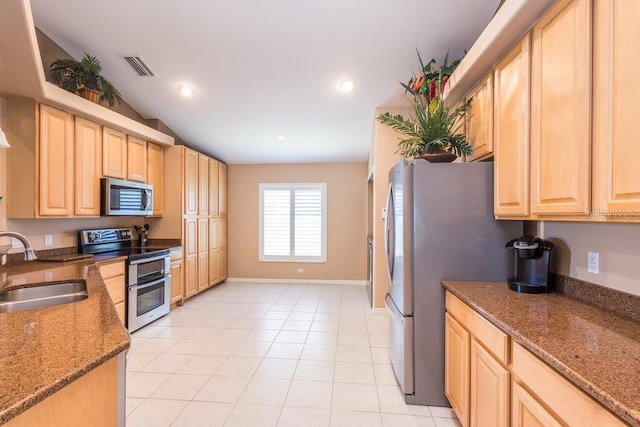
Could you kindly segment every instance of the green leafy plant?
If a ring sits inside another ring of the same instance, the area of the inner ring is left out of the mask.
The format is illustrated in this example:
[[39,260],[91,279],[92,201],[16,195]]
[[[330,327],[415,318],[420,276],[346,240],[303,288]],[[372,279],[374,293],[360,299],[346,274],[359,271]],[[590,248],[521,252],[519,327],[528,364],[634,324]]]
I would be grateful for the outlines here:
[[99,60],[95,57],[85,53],[84,57],[79,61],[72,59],[59,59],[53,62],[50,66],[50,75],[51,81],[69,92],[76,93],[81,89],[85,89],[100,92],[99,101],[108,103],[111,108],[116,102],[121,103],[121,96],[117,89],[106,79],[101,74],[102,68]]
[[472,150],[463,132],[464,120],[470,108],[472,100],[470,99],[460,106],[453,108],[446,106],[442,96],[447,80],[461,61],[459,59],[448,65],[448,54],[445,58],[444,63],[440,68],[435,68],[435,58],[424,64],[418,52],[418,57],[421,68],[421,74],[417,76],[412,76],[407,84],[401,83],[405,90],[412,95],[414,107],[412,114],[407,118],[402,115],[393,115],[387,111],[376,118],[379,122],[392,128],[404,136],[398,142],[398,150],[403,158],[415,158],[427,153],[445,151],[460,156],[466,154],[470,154]]

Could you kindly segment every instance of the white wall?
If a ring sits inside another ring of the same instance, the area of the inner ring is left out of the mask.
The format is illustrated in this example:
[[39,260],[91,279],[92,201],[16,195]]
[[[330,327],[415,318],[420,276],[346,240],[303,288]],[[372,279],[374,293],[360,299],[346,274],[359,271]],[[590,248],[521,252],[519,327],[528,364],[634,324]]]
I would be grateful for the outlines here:
[[[538,235],[553,241],[555,246],[552,254],[556,262],[554,271],[561,274],[615,289],[636,295],[640,295],[640,224],[592,223],[550,222],[539,222],[538,227]],[[599,274],[587,273],[587,252],[599,252]]]

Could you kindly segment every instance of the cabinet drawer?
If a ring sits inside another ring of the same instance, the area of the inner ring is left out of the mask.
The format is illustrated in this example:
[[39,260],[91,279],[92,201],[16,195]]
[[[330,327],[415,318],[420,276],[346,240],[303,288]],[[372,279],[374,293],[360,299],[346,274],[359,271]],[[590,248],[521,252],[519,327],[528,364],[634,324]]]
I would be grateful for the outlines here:
[[113,302],[116,303],[123,302],[125,299],[125,285],[124,276],[118,276],[107,279],[103,279]]
[[449,292],[446,293],[446,307],[448,312],[455,318],[504,365],[509,364],[509,336],[505,333],[493,325],[487,320],[458,298]]
[[125,304],[123,300],[122,302],[115,304],[114,305],[115,308],[117,312],[119,318],[123,324],[124,326],[125,322]]
[[112,263],[100,265],[99,268],[100,273],[103,279],[106,279],[120,275],[124,276],[125,270],[124,261],[121,261]]
[[624,426],[625,424],[594,400],[537,357],[520,345],[514,342],[512,346],[512,356],[513,360],[512,371],[518,382],[524,384],[550,409],[563,421],[572,426]]

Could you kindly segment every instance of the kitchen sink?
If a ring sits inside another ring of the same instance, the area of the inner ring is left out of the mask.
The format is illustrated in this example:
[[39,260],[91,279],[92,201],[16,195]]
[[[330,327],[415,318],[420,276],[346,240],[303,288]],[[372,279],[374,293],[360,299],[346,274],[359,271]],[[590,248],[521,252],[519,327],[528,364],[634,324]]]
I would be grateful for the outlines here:
[[83,300],[88,297],[86,282],[82,280],[35,284],[29,286],[10,290],[0,293],[0,313],[14,312],[41,308],[71,303]]

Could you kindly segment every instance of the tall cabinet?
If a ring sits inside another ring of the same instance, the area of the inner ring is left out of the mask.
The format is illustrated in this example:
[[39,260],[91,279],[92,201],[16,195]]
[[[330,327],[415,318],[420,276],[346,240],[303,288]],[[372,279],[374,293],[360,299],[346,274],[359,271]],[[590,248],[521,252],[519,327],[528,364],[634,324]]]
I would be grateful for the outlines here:
[[226,255],[226,165],[217,160],[184,146],[174,146],[166,150],[164,158],[165,170],[165,196],[164,216],[157,227],[158,233],[153,237],[164,238],[180,238],[184,247],[184,282],[183,297],[187,298],[225,280],[227,276]]

